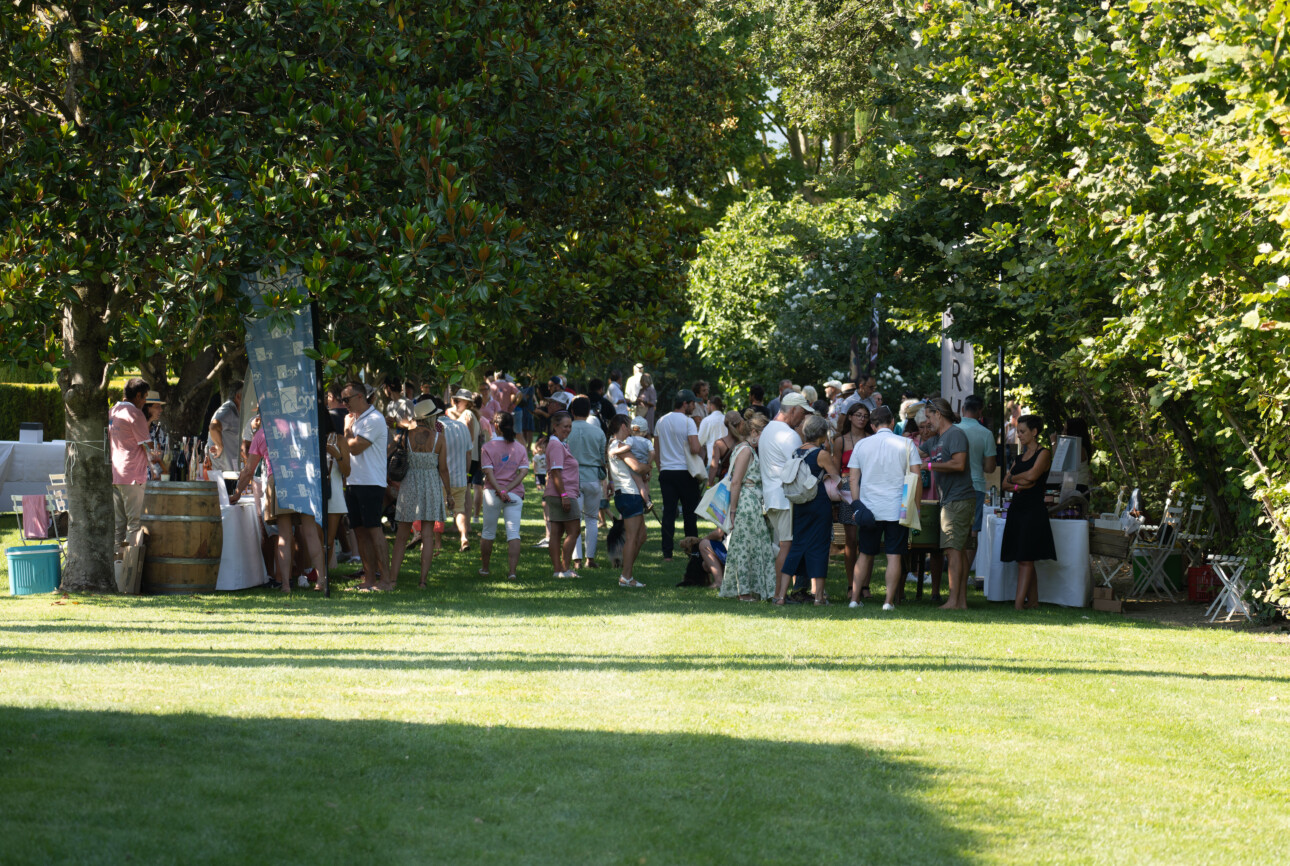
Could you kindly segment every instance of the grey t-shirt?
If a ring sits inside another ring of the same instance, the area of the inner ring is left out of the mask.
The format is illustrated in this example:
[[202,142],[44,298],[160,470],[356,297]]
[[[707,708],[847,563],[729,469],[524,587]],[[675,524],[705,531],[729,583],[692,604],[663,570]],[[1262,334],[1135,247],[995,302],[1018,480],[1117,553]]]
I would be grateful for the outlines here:
[[936,471],[936,480],[941,502],[950,502],[964,500],[975,500],[975,490],[968,462],[970,449],[967,437],[959,428],[952,426],[940,434],[929,438],[919,447],[930,463],[945,463],[950,461],[954,454],[965,453],[965,469],[960,472],[950,472]]
[[218,458],[211,457],[212,468],[219,471],[240,471],[241,429],[242,425],[237,405],[230,400],[223,403],[212,416],[212,423],[218,422],[221,426],[223,449]]

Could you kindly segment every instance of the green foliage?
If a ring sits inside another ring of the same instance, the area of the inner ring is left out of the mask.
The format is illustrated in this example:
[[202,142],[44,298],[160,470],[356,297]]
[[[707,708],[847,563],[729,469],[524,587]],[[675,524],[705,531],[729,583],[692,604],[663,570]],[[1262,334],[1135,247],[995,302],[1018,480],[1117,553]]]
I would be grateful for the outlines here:
[[[732,207],[708,237],[691,269],[689,289],[693,315],[683,334],[695,342],[706,363],[719,371],[722,389],[741,395],[752,381],[770,385],[785,377],[816,385],[849,368],[851,336],[867,341],[875,295],[894,285],[884,245],[878,241],[886,215],[868,203],[843,198],[814,205],[798,195],[782,201],[760,189]],[[906,348],[910,368],[883,381],[888,365],[907,361],[901,353],[881,362],[880,387],[928,387],[920,361],[929,361],[925,333],[910,334],[885,330],[882,338],[889,351],[892,338]],[[917,377],[903,381],[905,373]]]
[[65,435],[65,419],[61,390],[55,385],[0,383],[0,440],[17,440],[19,436],[19,425],[23,422],[37,422],[43,424],[45,440],[62,439]]

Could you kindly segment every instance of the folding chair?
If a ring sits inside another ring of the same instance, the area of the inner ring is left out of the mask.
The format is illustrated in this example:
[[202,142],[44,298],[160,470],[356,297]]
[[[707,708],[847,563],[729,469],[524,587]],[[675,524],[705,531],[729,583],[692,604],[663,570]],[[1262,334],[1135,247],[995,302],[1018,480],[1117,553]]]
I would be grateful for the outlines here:
[[48,497],[50,505],[50,512],[53,523],[55,537],[60,547],[60,555],[65,562],[67,552],[65,542],[65,538],[61,537],[59,529],[59,521],[61,516],[67,513],[67,490],[65,475],[51,473]]
[[1214,524],[1212,513],[1208,513],[1206,507],[1208,499],[1204,496],[1195,496],[1190,507],[1186,524],[1180,535],[1189,566],[1198,566],[1205,563],[1208,545],[1212,539],[1214,531]]
[[[22,543],[26,545],[29,541],[46,541],[48,538],[28,538],[24,525],[23,495],[11,494],[11,500]],[[45,494],[46,510],[52,515],[55,507],[52,496]],[[61,556],[65,552],[63,548],[63,540],[58,536],[56,521],[54,527],[54,539],[59,544]]]
[[1111,587],[1113,578],[1128,564],[1137,532],[1127,535],[1121,530],[1105,529],[1096,526],[1090,521],[1089,534],[1089,550],[1090,560],[1100,575],[1102,586]]
[[1135,560],[1139,558],[1144,559],[1144,567],[1133,587],[1130,598],[1143,598],[1148,590],[1155,592],[1158,598],[1167,598],[1171,601],[1178,601],[1165,578],[1164,569],[1169,556],[1177,551],[1183,522],[1187,512],[1184,507],[1185,495],[1172,493],[1167,499],[1162,520],[1158,526],[1141,526],[1132,554]]
[[1227,613],[1225,622],[1230,622],[1234,612],[1238,609],[1248,622],[1253,620],[1248,605],[1243,598],[1246,588],[1243,575],[1247,562],[1245,557],[1225,555],[1209,555],[1207,562],[1218,577],[1223,586],[1206,612],[1210,622],[1214,622],[1220,612],[1226,607]]

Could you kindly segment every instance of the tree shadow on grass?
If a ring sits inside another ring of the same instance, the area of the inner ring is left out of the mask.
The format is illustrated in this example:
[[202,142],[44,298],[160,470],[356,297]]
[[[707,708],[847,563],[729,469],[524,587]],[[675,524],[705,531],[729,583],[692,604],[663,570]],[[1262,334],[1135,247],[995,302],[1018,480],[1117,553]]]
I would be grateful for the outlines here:
[[[879,613],[881,592],[876,585],[874,601],[861,611],[850,610],[840,601],[829,607],[802,606],[782,609],[768,604],[743,604],[731,599],[718,599],[710,589],[660,586],[642,591],[625,591],[603,570],[578,581],[528,580],[512,583],[496,578],[451,576],[424,590],[416,588],[416,580],[405,575],[397,592],[367,595],[337,590],[331,599],[303,589],[286,598],[278,591],[264,588],[193,596],[105,596],[77,601],[98,606],[119,606],[123,611],[158,612],[170,615],[217,615],[226,623],[231,615],[245,613],[247,626],[263,629],[266,618],[298,623],[303,616],[326,619],[374,616],[437,616],[456,614],[485,617],[536,618],[629,615],[636,613],[673,613],[718,614],[740,617],[848,620],[862,626],[865,620],[893,615]],[[972,592],[967,612],[943,611],[929,600],[902,603],[896,615],[920,622],[960,622],[968,625],[1075,626],[1092,621],[1098,626],[1133,629],[1195,629],[1186,625],[1050,605],[1025,613],[1015,611],[1010,602],[990,602]],[[31,597],[9,600],[0,596],[0,614],[7,603],[28,604]]]
[[828,672],[859,674],[870,672],[960,673],[1005,676],[1081,676],[1138,679],[1187,679],[1214,681],[1285,683],[1286,677],[1270,674],[1167,670],[1087,664],[1056,659],[1014,659],[995,657],[919,656],[867,651],[861,656],[840,657],[800,650],[792,653],[688,654],[650,654],[574,651],[546,652],[519,649],[512,651],[463,651],[424,649],[355,649],[256,647],[131,646],[120,648],[74,648],[12,647],[0,645],[0,659],[27,664],[142,664],[166,666],[219,666],[243,668],[269,667],[401,670],[497,671],[509,673],[638,672],[763,672],[767,673]]
[[161,716],[2,707],[0,727],[5,733],[0,780],[7,799],[0,820],[6,862],[150,862],[688,864],[713,863],[968,863],[981,844],[967,829],[950,825],[925,792],[931,771],[917,763],[849,745],[819,745],[680,733],[648,734],[307,719],[243,719],[194,715]]

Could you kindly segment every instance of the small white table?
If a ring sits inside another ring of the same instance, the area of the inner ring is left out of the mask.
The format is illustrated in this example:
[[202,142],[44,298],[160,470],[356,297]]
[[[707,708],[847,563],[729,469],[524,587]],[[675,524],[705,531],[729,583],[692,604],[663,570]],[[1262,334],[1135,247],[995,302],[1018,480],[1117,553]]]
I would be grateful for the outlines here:
[[261,543],[264,536],[256,497],[248,495],[229,505],[226,494],[221,494],[221,521],[223,536],[220,566],[216,589],[220,591],[231,591],[259,586],[268,582],[268,576],[263,559]]
[[[1036,561],[1036,568],[1040,602],[1073,607],[1087,607],[1091,604],[1092,582],[1089,568],[1088,525],[1087,520],[1050,520],[1057,556],[1057,561]],[[1017,564],[1000,562],[1001,544],[1005,518],[986,510],[978,538],[978,552],[976,558],[976,574],[984,579],[985,596],[991,601],[1015,601],[1017,579]]]
[[0,501],[8,505],[13,495],[45,495],[48,491],[50,474],[65,474],[66,443],[63,439],[39,443],[28,443],[9,441],[0,441]]

